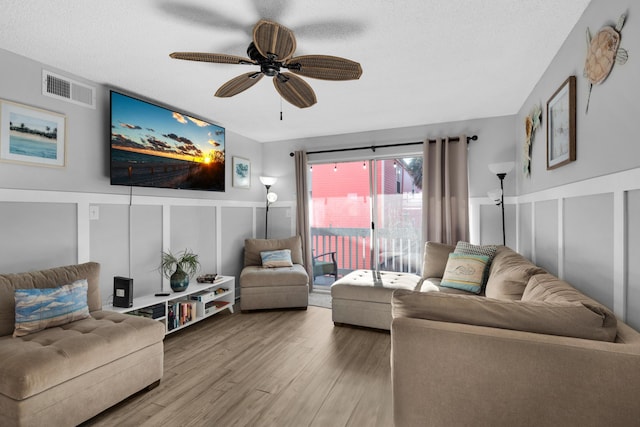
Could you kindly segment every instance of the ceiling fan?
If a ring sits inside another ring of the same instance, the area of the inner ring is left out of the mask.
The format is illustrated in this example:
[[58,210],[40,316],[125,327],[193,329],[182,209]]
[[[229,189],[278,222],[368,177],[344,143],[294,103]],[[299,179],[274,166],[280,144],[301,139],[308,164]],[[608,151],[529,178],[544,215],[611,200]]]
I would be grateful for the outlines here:
[[[326,80],[358,80],[362,73],[362,69],[359,63],[344,58],[325,55],[308,55],[293,57],[296,46],[296,40],[292,31],[282,25],[272,21],[262,19],[253,27],[253,40],[247,50],[248,58],[226,54],[190,52],[175,52],[170,54],[171,58],[195,61],[230,64],[260,65],[260,71],[249,72],[236,77],[223,84],[214,95],[218,97],[230,97],[238,94],[253,86],[265,76],[273,77],[274,86],[280,95],[288,102],[300,108],[310,107],[318,101],[311,86],[297,75]],[[280,71],[287,68],[288,72]]]

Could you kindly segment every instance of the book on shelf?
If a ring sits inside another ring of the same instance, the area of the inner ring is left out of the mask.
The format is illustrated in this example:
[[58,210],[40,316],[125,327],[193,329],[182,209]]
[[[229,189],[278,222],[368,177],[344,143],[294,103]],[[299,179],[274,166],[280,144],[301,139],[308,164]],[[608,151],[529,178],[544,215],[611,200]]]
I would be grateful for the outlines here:
[[164,303],[160,304],[157,304],[153,306],[144,307],[128,312],[128,314],[155,319],[161,318],[161,317],[165,316],[165,307]]
[[157,304],[152,306],[140,308],[137,311],[150,317],[155,319],[156,318],[163,317],[165,314],[165,305],[166,304],[162,303],[161,304]]
[[175,318],[174,305],[172,304],[168,304],[167,328],[166,329],[171,330],[175,328]]
[[192,300],[197,301],[205,303],[229,291],[229,289],[220,287],[222,288],[210,289],[201,291],[193,294],[188,297]]
[[226,301],[216,300],[210,300],[205,302],[200,301],[196,301],[198,313],[198,317],[207,316],[214,313],[218,311],[223,307],[230,303]]
[[171,301],[168,303],[169,309],[168,324],[168,331],[184,325],[196,319],[197,315],[196,302],[187,300],[181,300]]

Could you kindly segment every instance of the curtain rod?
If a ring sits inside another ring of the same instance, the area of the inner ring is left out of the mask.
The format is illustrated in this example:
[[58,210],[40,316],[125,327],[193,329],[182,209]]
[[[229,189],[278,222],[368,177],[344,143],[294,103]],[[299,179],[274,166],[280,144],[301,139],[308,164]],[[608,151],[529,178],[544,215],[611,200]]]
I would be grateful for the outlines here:
[[[323,150],[315,151],[310,151],[305,154],[317,154],[326,153],[341,152],[361,150],[371,149],[374,153],[377,148],[382,148],[403,146],[418,145],[422,145],[423,141],[418,142],[399,143],[365,147],[357,147],[334,149]],[[478,140],[477,134],[472,136],[466,137],[467,143]],[[449,142],[457,142],[461,139],[458,137],[448,137]],[[429,139],[428,142],[430,143],[434,143],[437,141],[434,139]],[[290,155],[292,158],[295,154],[291,151]]]

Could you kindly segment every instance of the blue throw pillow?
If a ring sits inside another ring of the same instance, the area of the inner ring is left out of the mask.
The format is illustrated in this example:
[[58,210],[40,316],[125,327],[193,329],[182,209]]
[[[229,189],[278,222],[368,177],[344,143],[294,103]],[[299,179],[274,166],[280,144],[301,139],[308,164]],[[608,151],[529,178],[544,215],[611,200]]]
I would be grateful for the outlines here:
[[24,336],[47,328],[61,325],[85,318],[90,317],[87,301],[88,282],[85,278],[69,284],[54,288],[17,289],[14,294],[15,302],[15,322],[14,337]]
[[291,251],[288,249],[282,249],[284,250],[264,251],[260,252],[263,267],[267,268],[284,267],[292,267],[293,265],[291,258]]

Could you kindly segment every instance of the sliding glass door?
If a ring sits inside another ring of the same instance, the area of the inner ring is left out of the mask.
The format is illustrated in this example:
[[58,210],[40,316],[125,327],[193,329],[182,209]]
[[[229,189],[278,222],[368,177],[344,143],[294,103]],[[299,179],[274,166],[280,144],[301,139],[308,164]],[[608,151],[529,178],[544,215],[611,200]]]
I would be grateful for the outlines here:
[[[339,276],[357,269],[378,269],[417,272],[421,266],[420,256],[421,222],[421,180],[422,158],[393,159],[365,160],[351,162],[315,164],[311,166],[310,181],[310,215],[311,233],[314,261],[319,265],[336,259]],[[333,276],[323,275],[321,269],[316,269],[318,274],[315,280],[316,286],[329,285],[334,280]]]
[[377,257],[377,268],[382,270],[417,273],[421,269],[422,203],[421,185],[422,169],[422,158],[405,158],[403,159],[379,160],[375,162],[375,171],[377,175],[374,188],[374,234]]

